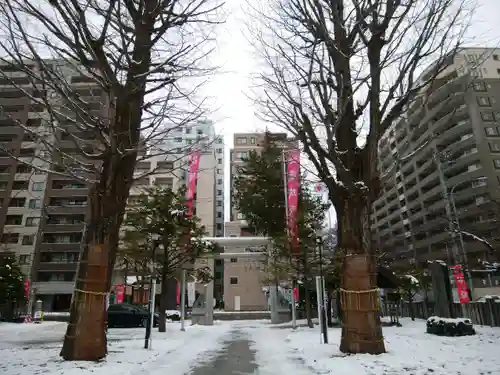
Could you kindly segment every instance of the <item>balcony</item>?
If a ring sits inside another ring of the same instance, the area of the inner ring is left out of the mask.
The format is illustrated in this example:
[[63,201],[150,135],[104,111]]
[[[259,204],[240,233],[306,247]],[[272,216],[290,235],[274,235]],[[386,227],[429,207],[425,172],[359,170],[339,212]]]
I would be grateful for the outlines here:
[[[39,294],[72,294],[74,286],[74,281],[37,281],[33,283],[33,288],[35,288]],[[41,275],[38,275],[39,279]]]
[[85,215],[79,214],[81,215],[50,215],[43,229],[47,232],[81,232],[84,228]]
[[48,212],[50,214],[86,214],[87,210],[87,201],[86,203],[87,198],[78,198],[72,199],[52,198],[49,203]]
[[40,262],[37,267],[39,272],[76,272],[78,266],[78,262],[70,262],[72,263],[64,262]]
[[42,240],[41,249],[42,252],[64,252],[68,251],[79,252],[81,245],[82,233],[75,232],[71,232],[61,233],[62,232],[49,233],[45,232]]
[[89,190],[85,184],[77,182],[66,180],[52,180],[52,189],[50,192],[50,197],[84,197],[88,196]]

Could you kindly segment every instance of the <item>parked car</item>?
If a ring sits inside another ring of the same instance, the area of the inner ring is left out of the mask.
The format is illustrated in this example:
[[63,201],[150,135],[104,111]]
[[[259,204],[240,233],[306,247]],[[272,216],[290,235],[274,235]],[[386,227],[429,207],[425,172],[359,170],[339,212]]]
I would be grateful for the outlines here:
[[[122,327],[126,328],[139,327],[146,327],[148,319],[148,312],[145,308],[138,306],[125,303],[118,304],[114,304],[110,305],[107,312],[108,314],[108,328]],[[158,326],[159,320],[158,314],[155,314],[154,317],[153,326]]]

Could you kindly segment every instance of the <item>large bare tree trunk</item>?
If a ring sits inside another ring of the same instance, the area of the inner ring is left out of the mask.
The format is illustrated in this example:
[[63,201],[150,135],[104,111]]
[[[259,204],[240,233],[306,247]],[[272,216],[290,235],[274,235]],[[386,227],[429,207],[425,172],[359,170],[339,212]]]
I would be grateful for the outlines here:
[[380,354],[385,352],[385,348],[379,314],[380,309],[377,286],[377,273],[375,260],[369,252],[370,246],[368,207],[362,201],[347,198],[340,216],[342,233],[339,237],[339,247],[346,250],[346,256],[343,263],[341,275],[341,304],[343,312],[342,331],[340,350],[345,353],[359,353]]
[[79,360],[96,361],[105,357],[107,353],[106,332],[106,299],[111,287],[112,278],[118,244],[120,227],[122,223],[126,202],[131,184],[136,157],[136,152],[119,159],[111,156],[104,163],[100,180],[91,190],[89,194],[89,218],[85,236],[86,244],[82,253],[74,290],[70,313],[70,319],[60,355],[66,360]]

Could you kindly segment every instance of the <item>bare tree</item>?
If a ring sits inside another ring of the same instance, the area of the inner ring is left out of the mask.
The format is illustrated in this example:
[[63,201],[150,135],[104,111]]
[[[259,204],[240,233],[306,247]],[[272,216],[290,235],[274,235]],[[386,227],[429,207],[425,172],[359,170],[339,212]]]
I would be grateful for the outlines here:
[[[79,267],[71,309],[71,316],[61,353],[66,360],[97,360],[106,356],[105,319],[105,297],[110,288],[122,220],[138,157],[151,156],[156,152],[167,153],[161,146],[165,139],[171,137],[176,128],[196,120],[203,112],[202,101],[196,100],[197,89],[211,70],[206,67],[211,50],[212,28],[218,23],[220,4],[217,0],[138,0],[132,1],[102,0],[46,0],[34,3],[21,0],[5,0],[0,6],[3,58],[2,76],[25,95],[33,112],[43,112],[41,123],[12,116],[3,107],[3,114],[37,140],[45,150],[36,157],[42,161],[32,166],[43,171],[71,176],[92,184],[89,196],[89,217],[84,237],[86,242]],[[28,78],[29,87],[17,79],[17,72]],[[12,157],[22,163],[27,162],[15,152]],[[71,150],[63,147],[63,139]]]
[[340,348],[342,352],[382,354],[385,348],[377,312],[376,279],[369,274],[374,270],[369,219],[372,202],[379,196],[378,142],[389,127],[428,89],[437,89],[432,84],[435,78],[441,75],[452,62],[459,47],[465,27],[465,0],[336,0],[274,0],[270,9],[257,9],[259,26],[252,28],[252,37],[257,40],[257,48],[266,63],[260,78],[258,102],[264,119],[282,126],[300,140],[307,155],[328,189],[339,218],[339,247],[348,254],[344,261],[343,270],[349,269],[351,273],[342,275],[344,323]]

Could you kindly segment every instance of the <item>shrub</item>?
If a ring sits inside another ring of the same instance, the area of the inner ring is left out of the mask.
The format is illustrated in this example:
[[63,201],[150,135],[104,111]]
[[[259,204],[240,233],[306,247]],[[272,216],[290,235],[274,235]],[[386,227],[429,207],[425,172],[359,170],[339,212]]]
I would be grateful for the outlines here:
[[443,318],[434,316],[427,319],[427,333],[434,334],[440,336],[462,336],[475,335],[476,332],[470,319],[457,319]]

